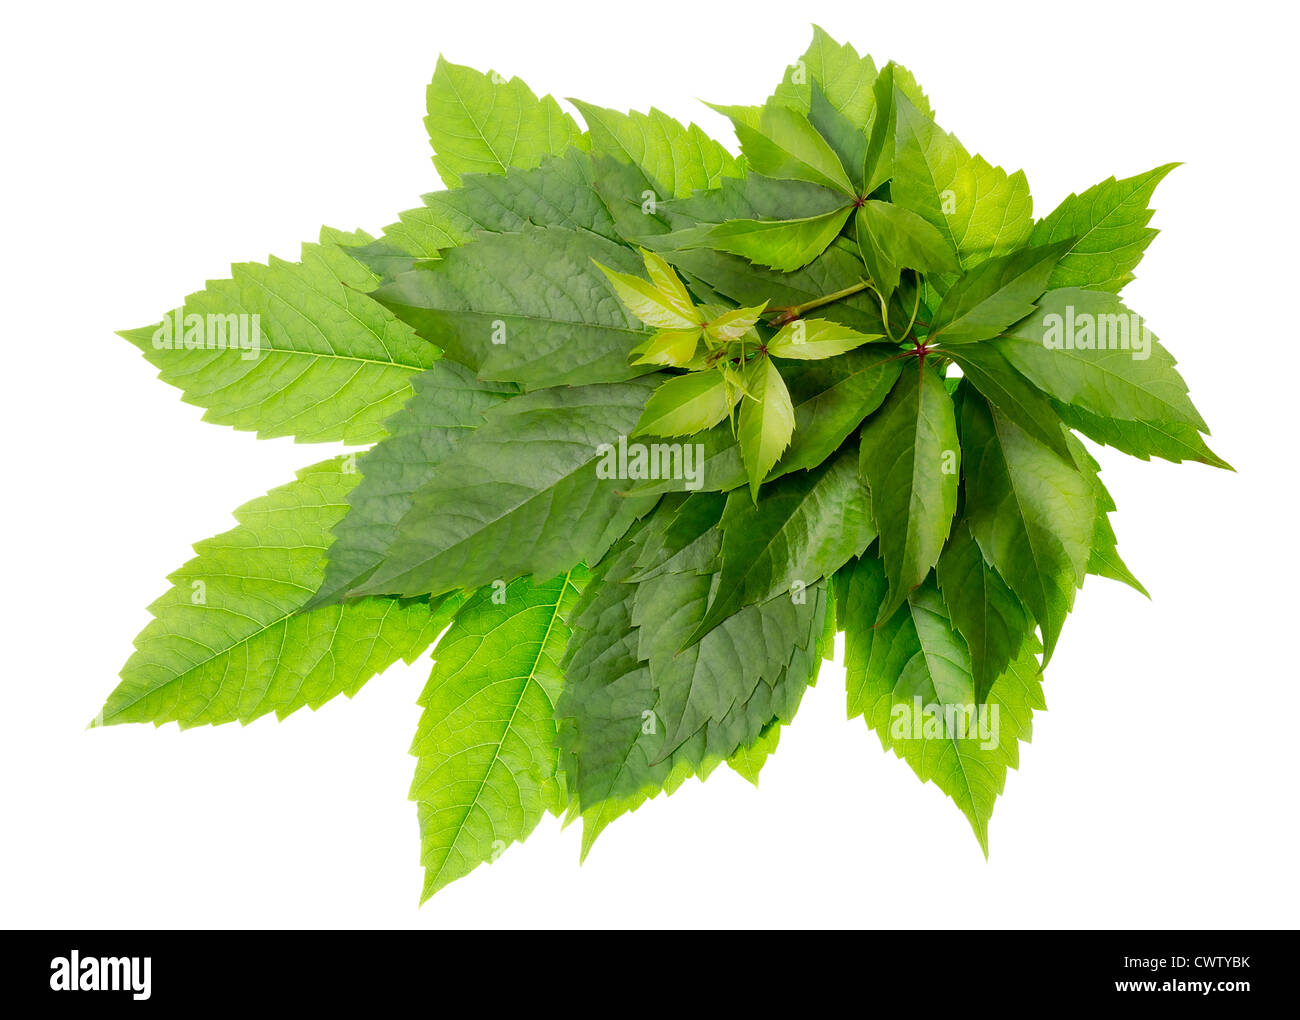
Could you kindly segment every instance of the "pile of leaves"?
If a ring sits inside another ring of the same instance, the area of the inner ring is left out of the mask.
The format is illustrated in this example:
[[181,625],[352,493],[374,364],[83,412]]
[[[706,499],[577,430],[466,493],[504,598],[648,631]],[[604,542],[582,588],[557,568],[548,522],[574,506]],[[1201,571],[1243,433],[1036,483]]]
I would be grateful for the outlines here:
[[[1117,297],[1151,239],[1149,197],[1172,166],[1087,188],[1035,220],[1025,176],[994,167],[936,124],[930,102],[904,67],[875,63],[820,31],[763,106],[716,106],[734,125],[741,155],[658,111],[625,113],[573,101],[587,127],[519,81],[440,61],[426,97],[434,164],[446,185],[377,236],[326,229],[296,263],[238,264],[161,323],[123,333],[210,421],[267,436],[369,447],[316,465],[236,511],[237,528],[206,541],[174,575],[96,723],[214,724],[312,708],[436,644],[413,753],[426,897],[528,834],[548,811],[582,823],[582,854],[616,817],[723,764],[755,781],[840,631],[845,632],[848,711],[966,814],[986,852],[988,819],[1042,699],[1042,671],[1085,576],[1102,575],[1143,590],[1119,556],[1098,465],[1075,434],[1138,457],[1228,466],[1213,454],[1172,357]],[[255,350],[212,342],[213,324],[256,315]]]

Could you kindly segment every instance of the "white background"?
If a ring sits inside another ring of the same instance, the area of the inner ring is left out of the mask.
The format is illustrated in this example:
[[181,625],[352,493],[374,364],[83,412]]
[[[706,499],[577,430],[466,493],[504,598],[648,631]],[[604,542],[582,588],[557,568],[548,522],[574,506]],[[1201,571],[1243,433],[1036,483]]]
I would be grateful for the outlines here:
[[[6,11],[3,76],[3,430],[3,705],[0,726],[0,922],[7,926],[285,926],[752,925],[1154,927],[1296,926],[1297,748],[1300,708],[1296,654],[1296,208],[1294,15],[1285,4],[709,3],[237,3],[25,4]],[[579,869],[579,833],[547,819],[527,842],[416,908],[421,883],[407,749],[428,662],[392,668],[349,701],[246,727],[83,730],[109,690],[152,601],[194,541],[231,527],[229,510],[332,453],[207,425],[114,330],[150,322],[234,261],[294,256],[322,225],[377,230],[437,185],[420,117],[436,55],[522,77],[536,90],[619,108],[658,106],[733,143],[728,125],[695,99],[759,103],[807,44],[812,19],[878,59],[905,62],[929,92],[942,124],[997,164],[1027,170],[1039,214],[1100,179],[1186,160],[1156,191],[1158,237],[1125,295],[1173,350],[1232,473],[1101,454],[1123,553],[1155,601],[1101,578],[1088,581],[1046,676],[1048,704],[993,816],[988,862],[956,807],[844,715],[843,670],[827,665],[756,790],[725,770],[616,822]]]

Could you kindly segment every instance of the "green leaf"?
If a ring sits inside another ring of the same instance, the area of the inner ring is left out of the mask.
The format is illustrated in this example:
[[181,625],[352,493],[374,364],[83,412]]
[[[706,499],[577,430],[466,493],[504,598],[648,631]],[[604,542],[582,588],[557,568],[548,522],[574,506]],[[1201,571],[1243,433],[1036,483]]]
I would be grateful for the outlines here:
[[770,358],[760,356],[748,365],[745,372],[746,396],[742,398],[738,430],[739,445],[748,476],[751,494],[756,500],[761,483],[788,445],[795,426],[794,412],[789,392],[778,369]]
[[612,240],[618,240],[610,214],[594,188],[595,172],[591,155],[571,147],[559,156],[545,158],[539,166],[526,170],[512,169],[503,174],[469,173],[457,188],[423,195],[423,207],[400,213],[400,221],[385,228],[382,242],[408,258],[404,261],[389,255],[379,263],[369,260],[365,249],[355,255],[388,277],[411,267],[412,259],[439,258],[443,250],[469,243],[481,232],[501,233],[522,230],[527,223],[589,230]]
[[866,121],[855,121],[840,111],[828,97],[818,82],[814,81],[811,86],[808,113],[809,121],[826,140],[836,154],[847,173],[856,193],[860,195],[865,185],[864,173],[869,137],[864,129]]
[[374,296],[425,337],[437,337],[447,356],[476,371],[481,379],[519,383],[528,389],[627,380],[641,371],[628,365],[629,352],[648,337],[643,327],[625,307],[597,262],[628,274],[640,267],[634,254],[624,247],[584,231],[529,226],[517,233],[487,235],[469,245],[447,251],[442,259],[405,273],[375,291]]
[[1106,292],[1069,288],[1047,292],[1035,314],[1018,323],[998,345],[1009,361],[1034,384],[1054,398],[1099,416],[1134,421],[1170,421],[1202,431],[1207,427],[1188,396],[1186,384],[1175,368],[1175,360],[1142,322],[1113,295]]
[[417,802],[421,836],[421,862],[426,870],[422,901],[485,861],[492,861],[511,843],[525,839],[549,808],[563,807],[557,776],[555,707],[564,679],[558,666],[570,633],[564,619],[573,608],[587,573],[579,567],[538,586],[519,579],[502,589],[485,588],[469,598],[437,645],[435,665],[419,702],[423,710],[411,750],[418,761],[409,797]]
[[1032,712],[1046,708],[1041,689],[1041,671],[1033,653],[1036,643],[1028,644],[994,684],[984,704],[977,706],[968,699],[968,660],[963,640],[953,631],[941,598],[930,583],[917,590],[889,621],[873,628],[887,585],[878,562],[865,558],[836,590],[846,634],[845,656],[850,718],[861,714],[886,748],[905,760],[923,782],[932,782],[956,803],[972,826],[984,852],[988,853],[988,824],[998,795],[1004,790],[1007,768],[1019,767],[1018,741],[1030,739]]
[[756,264],[784,272],[800,269],[822,253],[843,227],[852,210],[848,205],[841,209],[810,218],[787,220],[767,220],[737,219],[718,224],[709,231],[703,243],[711,248],[741,256]]
[[724,343],[740,339],[751,331],[765,308],[765,304],[755,307],[731,309],[714,315],[706,325],[705,330],[710,337]]
[[1116,181],[1113,177],[1079,194],[1072,194],[1034,227],[1029,243],[1039,245],[1068,240],[1072,242],[1048,281],[1051,288],[1078,287],[1117,292],[1134,277],[1133,270],[1158,231],[1146,226],[1152,214],[1148,204],[1156,186],[1178,163],[1171,163],[1136,176]]
[[1022,603],[985,559],[965,520],[956,525],[936,567],[936,580],[952,625],[963,639],[969,651],[976,701],[983,702],[997,679],[1018,655],[1026,640],[1032,636],[1034,621]]
[[1096,519],[1087,574],[1106,577],[1125,584],[1149,599],[1149,593],[1127,566],[1118,553],[1116,535],[1109,519],[1109,513],[1116,509],[1116,504],[1099,477],[1099,465],[1079,440],[1071,436],[1071,450],[1093,487],[1096,501]]
[[856,222],[858,245],[868,272],[878,291],[887,297],[898,287],[901,268],[911,268],[929,272],[948,272],[957,270],[956,259],[946,240],[937,228],[913,212],[887,202],[872,200],[865,203],[857,209]]
[[727,761],[727,765],[756,787],[759,783],[759,775],[768,758],[776,751],[779,740],[781,727],[775,722],[767,725],[753,744],[740,747]]
[[1034,311],[1036,301],[1043,293],[1054,267],[1065,248],[1064,243],[1040,248],[1028,248],[987,260],[966,273],[943,295],[930,323],[929,340],[941,339],[947,345],[973,342],[996,337],[1006,328]]
[[367,599],[305,611],[305,605],[324,577],[330,531],[346,513],[346,495],[359,479],[349,455],[301,470],[295,480],[235,510],[238,527],[195,545],[196,556],[168,577],[173,587],[149,607],[154,618],[136,639],[136,650],[122,670],[120,685],[113,691],[93,725],[177,721],[182,728],[235,721],[247,723],[272,711],[281,719],[305,705],[315,709],[342,692],[351,698],[367,680],[401,658],[410,663],[434,640],[449,618],[426,600]]
[[333,602],[365,578],[382,562],[396,536],[396,527],[410,507],[415,492],[432,479],[439,466],[482,421],[487,411],[518,393],[514,385],[480,383],[468,369],[445,359],[414,379],[414,395],[403,409],[384,423],[390,435],[357,458],[361,481],[347,493],[348,512],[333,530],[334,540],[328,551],[329,560],[323,584],[308,605],[312,607]]
[[860,554],[876,536],[868,500],[856,475],[852,448],[845,448],[826,464],[768,485],[756,503],[740,491],[730,494],[720,525],[723,537],[721,553],[722,565],[717,590],[704,617],[686,641],[695,642],[745,606],[761,603],[780,595],[791,596],[806,591],[813,582],[832,575],[843,563]]
[[428,116],[424,120],[434,152],[434,165],[448,188],[460,185],[462,176],[471,173],[503,173],[510,167],[527,169],[538,165],[547,156],[561,154],[568,145],[583,145],[582,132],[550,95],[539,99],[518,77],[506,80],[494,72],[484,74],[466,66],[453,64],[440,57],[426,95]]
[[1207,446],[1197,428],[1182,422],[1154,420],[1128,420],[1104,417],[1072,405],[1054,401],[1053,406],[1064,422],[1093,440],[1144,460],[1154,456],[1174,462],[1194,461],[1229,470],[1235,470]]
[[262,438],[291,435],[304,442],[370,443],[384,436],[382,422],[410,397],[412,379],[437,361],[440,353],[366,293],[379,279],[348,255],[343,243],[369,239],[368,235],[346,235],[324,228],[319,245],[305,244],[299,264],[271,258],[267,265],[240,263],[232,266],[232,279],[212,281],[157,325],[120,333],[140,349],[166,382],[183,390],[183,400],[206,409],[204,420],[257,433]]
[[1032,228],[1032,203],[1026,178],[1021,170],[1011,175],[968,153],[955,136],[943,131],[904,96],[897,98],[895,168],[890,190],[894,202],[917,213],[940,230],[965,270],[990,258],[1007,254],[1025,245]]
[[762,109],[757,126],[752,127],[740,119],[732,117],[743,154],[754,171],[768,177],[802,181],[827,187],[853,197],[855,193],[852,183],[834,151],[804,114],[784,106],[770,104]]
[[510,400],[488,411],[483,424],[462,442],[415,494],[385,561],[354,594],[392,593],[407,595],[475,588],[520,576],[553,577],[578,562],[594,563],[650,504],[620,495],[623,483],[606,471],[615,442],[631,429],[657,377],[626,383],[542,390]]
[[660,198],[686,197],[695,191],[718,187],[725,177],[738,177],[740,173],[734,158],[721,144],[711,139],[694,123],[687,127],[653,107],[648,114],[637,112],[623,113],[572,99],[589,127],[592,151],[612,154],[626,159],[642,170]]
[[644,410],[632,435],[653,435],[667,437],[692,434],[712,427],[727,417],[738,396],[732,392],[721,372],[703,371],[670,378],[659,386],[646,402]]
[[[813,634],[825,636],[826,594],[821,585],[810,589],[804,606],[780,598],[730,620],[726,632],[677,656],[681,633],[703,614],[709,574],[654,572],[659,582],[648,593],[643,584],[627,583],[639,557],[638,537],[624,540],[596,572],[571,620],[573,631],[564,665],[567,681],[558,706],[561,752],[572,797],[570,815],[583,818],[582,856],[609,822],[662,792],[673,793],[688,777],[706,778],[717,765],[760,738],[772,721],[789,722],[815,672],[817,649]],[[709,691],[709,678],[718,684],[716,698],[734,698],[721,718],[711,718],[671,749],[667,747],[665,718],[680,720],[678,729],[689,729],[688,712],[697,720],[709,707],[697,699]],[[648,631],[633,623],[634,607],[646,615]],[[653,646],[640,653],[643,637]],[[652,680],[652,656],[658,681]]]
[[1013,367],[999,348],[991,344],[970,344],[954,346],[946,352],[962,370],[966,379],[1009,418],[1037,440],[1054,451],[1068,463],[1073,463],[1058,411],[1044,394],[1029,382]]
[[767,352],[774,357],[801,360],[818,360],[834,357],[855,349],[863,344],[882,339],[881,334],[863,334],[834,322],[822,319],[813,318],[809,319],[797,319],[783,326],[767,344]]
[[877,73],[876,66],[869,55],[859,55],[852,45],[836,43],[820,26],[814,25],[813,41],[798,62],[787,68],[783,81],[776,89],[773,97],[805,114],[810,112],[813,84],[818,85],[831,106],[853,123],[866,124],[874,107],[872,89]]
[[895,155],[897,140],[897,119],[900,96],[906,100],[924,116],[933,116],[928,100],[909,71],[900,65],[890,62],[881,71],[874,83],[875,115],[870,127],[864,174],[867,183],[863,193],[869,196],[893,177],[895,170]]
[[880,535],[880,549],[891,591],[882,608],[882,618],[893,614],[911,590],[922,582],[938,559],[949,533],[956,507],[961,451],[958,441],[953,404],[938,374],[921,365],[903,371],[888,398],[863,427],[860,450],[860,473],[870,493],[873,520]]
[[971,530],[985,558],[1032,613],[1041,630],[1046,657],[1050,657],[1078,586],[1083,583],[1095,527],[1095,495],[1091,484],[1076,467],[1066,464],[975,393],[967,393],[962,402],[962,434],[964,447],[966,511]]

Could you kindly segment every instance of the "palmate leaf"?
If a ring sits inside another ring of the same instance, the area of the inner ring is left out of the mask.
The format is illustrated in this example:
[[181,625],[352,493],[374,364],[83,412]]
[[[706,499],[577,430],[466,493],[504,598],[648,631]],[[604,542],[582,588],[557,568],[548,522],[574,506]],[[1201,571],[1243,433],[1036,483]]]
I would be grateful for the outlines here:
[[[160,324],[122,332],[159,370],[160,379],[183,390],[183,400],[206,409],[204,420],[258,433],[261,438],[293,435],[298,441],[368,443],[383,437],[382,421],[400,408],[411,393],[411,380],[438,360],[440,351],[365,293],[375,287],[379,278],[348,255],[347,245],[369,241],[368,235],[341,233],[324,228],[320,244],[304,244],[301,263],[290,263],[272,257],[268,264],[240,263],[232,266],[232,279],[209,282],[205,289],[186,298],[179,315],[194,344],[188,347],[171,314]],[[239,336],[247,338],[246,350],[239,347]]]
[[630,433],[657,378],[622,383],[546,389],[513,399],[488,410],[480,427],[463,440],[414,496],[383,563],[352,594],[422,594],[468,589],[520,576],[553,577],[579,562],[594,562],[655,501],[622,496],[619,479],[600,476],[601,449]]
[[1156,186],[1178,163],[1171,163],[1137,176],[1116,181],[1113,177],[1077,195],[1070,195],[1054,210],[1035,225],[1030,237],[1030,244],[1041,245],[1070,239],[1071,244],[1054,271],[1048,285],[1053,288],[1080,287],[1117,293],[1133,276],[1133,270],[1158,231],[1146,226],[1153,214],[1147,205]]
[[[180,309],[181,345],[154,344],[154,328],[128,335],[209,419],[267,435],[376,444],[366,454],[320,465],[237,512],[240,526],[197,547],[197,557],[175,574],[100,720],[213,723],[318,705],[442,636],[413,745],[426,897],[529,834],[547,810],[583,821],[582,854],[611,820],[724,764],[754,782],[832,647],[837,621],[846,631],[849,706],[925,781],[934,781],[967,815],[986,854],[990,814],[1042,698],[1040,657],[1051,657],[1076,590],[1090,574],[1144,589],[1120,556],[1098,465],[1071,430],[1135,455],[1225,465],[1204,443],[1205,428],[1167,351],[1141,330],[1126,344],[1074,343],[1076,316],[1140,328],[1115,297],[1151,239],[1149,197],[1169,166],[1073,195],[1035,225],[1025,175],[996,168],[935,124],[928,99],[904,67],[877,64],[820,30],[764,106],[717,107],[734,121],[743,157],[657,110],[627,113],[578,102],[586,128],[518,81],[440,61],[428,94],[428,131],[447,190],[426,196],[379,237],[326,231],[298,262],[236,267]],[[260,316],[255,356],[183,339],[186,316]]]
[[644,326],[627,310],[597,263],[630,275],[640,269],[640,260],[626,248],[585,231],[529,226],[516,233],[487,235],[474,243],[445,252],[442,259],[402,274],[372,295],[426,337],[437,337],[447,356],[475,370],[481,379],[519,383],[527,389],[628,379],[645,371],[628,365],[628,354],[648,336]]
[[[995,681],[984,703],[975,709],[969,655],[961,637],[953,629],[943,601],[930,581],[913,592],[892,618],[873,627],[888,586],[880,563],[868,556],[837,578],[837,611],[846,633],[845,655],[849,718],[861,715],[886,748],[905,760],[923,782],[933,782],[952,799],[969,821],[984,852],[988,854],[988,824],[997,797],[1004,788],[1007,768],[1019,766],[1018,741],[1030,739],[1033,710],[1045,709],[1033,639]],[[963,730],[946,722],[970,719]]]
[[453,64],[440,57],[426,96],[428,113],[425,123],[434,152],[434,164],[447,187],[456,187],[468,173],[504,173],[509,167],[528,168],[538,165],[546,156],[561,154],[568,145],[582,145],[583,137],[577,126],[550,95],[540,99],[518,78],[505,79],[494,72],[483,73],[461,65]]
[[426,870],[422,900],[529,834],[548,808],[559,813],[565,805],[557,776],[555,707],[564,679],[558,666],[570,633],[564,620],[575,604],[587,576],[584,568],[576,568],[537,586],[520,579],[500,588],[484,588],[466,600],[435,650],[436,663],[420,701],[423,710],[411,752],[418,760],[410,798],[418,803],[422,845],[421,862]]
[[939,376],[919,362],[903,371],[886,401],[863,427],[860,450],[860,473],[870,493],[872,514],[880,539],[880,551],[891,586],[881,610],[883,616],[892,615],[912,588],[920,584],[936,563],[949,533],[956,507],[961,456],[953,404]]
[[366,681],[399,659],[410,662],[434,640],[457,603],[432,604],[427,600],[366,599],[307,611],[303,608],[323,578],[330,531],[346,513],[346,495],[359,479],[348,456],[303,469],[295,480],[236,510],[237,528],[195,545],[196,557],[168,577],[174,587],[149,607],[155,618],[138,637],[135,651],[94,724],[177,721],[182,728],[235,721],[246,723],[273,711],[280,719],[306,705],[314,709],[338,694],[354,695]]

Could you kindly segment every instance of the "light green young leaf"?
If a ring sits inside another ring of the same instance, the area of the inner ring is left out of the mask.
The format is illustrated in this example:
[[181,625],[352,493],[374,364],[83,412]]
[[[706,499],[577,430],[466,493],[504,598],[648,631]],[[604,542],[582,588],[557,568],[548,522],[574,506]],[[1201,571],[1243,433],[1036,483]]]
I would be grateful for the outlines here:
[[273,711],[281,719],[305,705],[315,709],[342,692],[351,698],[367,680],[401,658],[410,663],[430,644],[450,619],[425,600],[366,599],[304,611],[305,605],[324,578],[330,532],[347,511],[346,496],[360,478],[349,455],[301,470],[296,480],[235,510],[238,527],[195,545],[196,556],[169,577],[173,587],[149,607],[154,619],[136,639],[136,650],[122,670],[121,679],[93,724],[177,721],[182,728],[235,721],[246,723]]
[[760,306],[730,309],[712,315],[705,328],[710,337],[724,343],[737,340],[749,333],[765,309],[765,304]]
[[1048,281],[1051,288],[1080,287],[1117,293],[1133,276],[1133,270],[1158,231],[1147,226],[1152,214],[1148,204],[1156,186],[1178,163],[1171,163],[1136,176],[1118,181],[1113,177],[1079,194],[1071,194],[1054,210],[1034,226],[1029,243],[1039,245],[1069,240],[1070,245]]
[[537,166],[547,156],[560,154],[570,145],[583,146],[582,132],[550,95],[539,99],[517,76],[507,80],[495,72],[483,73],[468,67],[454,64],[440,57],[426,95],[428,116],[424,119],[433,150],[435,166],[447,187],[458,187],[463,175],[471,173],[505,173],[510,167],[525,169]]
[[596,265],[610,281],[625,307],[635,316],[645,324],[660,330],[691,330],[700,326],[704,319],[688,298],[684,303],[677,293],[663,290],[653,284],[633,274],[617,272],[596,261]]
[[572,610],[587,574],[580,566],[548,582],[535,585],[519,579],[501,589],[485,588],[469,598],[437,645],[435,665],[419,702],[423,710],[410,752],[418,759],[410,796],[418,804],[424,884],[422,901],[485,861],[493,861],[508,844],[525,839],[549,808],[558,812],[563,806],[557,776],[555,705],[564,681],[559,665],[570,633],[564,617]]
[[715,371],[702,371],[674,377],[661,384],[646,402],[644,410],[632,435],[654,435],[667,437],[692,434],[712,427],[726,418],[739,395],[732,392],[722,374]]
[[759,356],[745,368],[745,396],[742,400],[739,418],[738,437],[742,458],[747,472],[751,494],[756,500],[761,483],[789,444],[795,425],[794,411],[788,389],[772,358]]
[[263,438],[291,435],[301,442],[341,441],[357,444],[373,442],[384,436],[382,422],[410,398],[412,378],[437,362],[440,352],[365,293],[375,287],[379,278],[348,255],[345,245],[371,240],[367,234],[347,235],[325,228],[319,245],[304,244],[299,264],[271,258],[268,264],[239,263],[232,266],[232,279],[210,281],[205,289],[186,298],[182,309],[167,316],[160,324],[120,333],[139,348],[165,381],[183,390],[184,401],[207,409],[203,420],[255,432]]
[[734,219],[715,225],[701,242],[708,247],[741,256],[756,264],[784,272],[800,269],[821,254],[842,229],[852,210],[851,206],[847,206],[818,216],[800,219],[772,220]]
[[801,360],[818,360],[838,356],[867,343],[882,339],[881,334],[865,334],[824,319],[811,318],[795,320],[783,326],[767,344],[767,352],[774,357]]
[[1135,313],[1130,312],[1115,295],[1106,292],[1067,287],[1044,294],[1037,311],[1010,330],[1008,338],[996,342],[1009,361],[1034,384],[1054,398],[1105,418],[1153,422],[1177,422],[1203,432],[1207,427],[1188,396],[1187,386],[1175,368],[1176,362]]
[[694,359],[703,330],[697,327],[692,329],[678,330],[664,330],[656,333],[646,341],[631,352],[632,363],[636,365],[644,364],[677,367],[685,367]]
[[860,475],[869,490],[874,523],[880,535],[880,552],[890,584],[889,596],[881,609],[882,618],[892,615],[913,588],[922,582],[936,562],[950,531],[956,507],[961,456],[953,404],[939,375],[920,364],[904,369],[888,398],[863,427],[860,450]]

